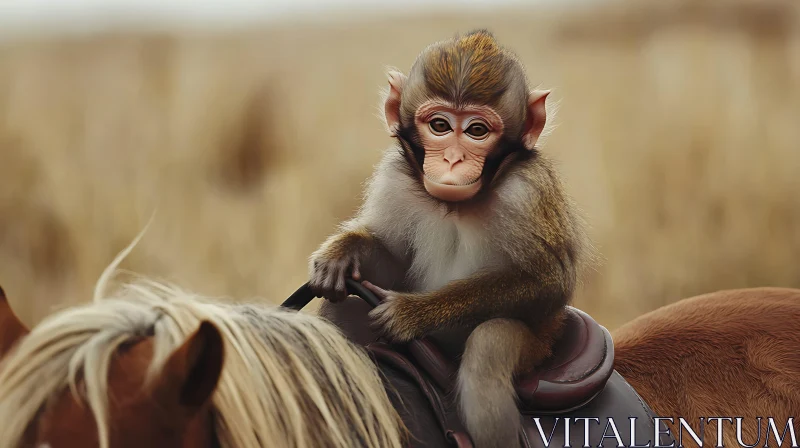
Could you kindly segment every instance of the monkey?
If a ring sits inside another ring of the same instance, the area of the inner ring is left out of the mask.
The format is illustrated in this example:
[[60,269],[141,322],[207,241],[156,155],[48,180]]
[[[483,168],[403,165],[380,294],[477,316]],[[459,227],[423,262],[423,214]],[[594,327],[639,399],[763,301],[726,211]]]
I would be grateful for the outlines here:
[[365,186],[363,202],[353,218],[346,220],[309,258],[309,284],[330,310],[346,297],[345,279],[351,276],[382,298],[382,303],[368,314],[373,326],[390,341],[402,342],[448,330],[467,334],[461,348],[456,385],[460,416],[476,447],[519,447],[522,427],[513,378],[527,372],[552,355],[552,347],[562,328],[565,306],[569,304],[592,251],[583,220],[571,198],[567,194],[552,161],[537,146],[546,124],[548,90],[531,89],[522,64],[516,55],[499,44],[491,31],[480,29],[429,45],[417,57],[407,75],[390,69],[382,106],[388,131],[395,142],[384,154]]

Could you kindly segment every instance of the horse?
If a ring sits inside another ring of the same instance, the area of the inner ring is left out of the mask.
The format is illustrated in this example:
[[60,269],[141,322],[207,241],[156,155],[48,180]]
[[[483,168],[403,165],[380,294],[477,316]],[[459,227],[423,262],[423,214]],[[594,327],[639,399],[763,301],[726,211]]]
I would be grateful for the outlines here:
[[[387,383],[380,369],[330,321],[315,315],[254,304],[226,304],[147,279],[125,285],[112,295],[104,294],[102,277],[93,303],[57,312],[29,331],[16,318],[4,298],[0,303],[0,348],[0,446],[50,447],[260,447],[265,446],[346,447],[398,447],[421,441],[423,446],[451,446],[449,441],[422,427],[410,432],[397,410],[403,408],[422,422],[436,418],[420,405],[419,391],[410,384]],[[791,420],[800,408],[800,290],[783,288],[752,288],[718,291],[678,301],[634,319],[614,332],[615,368],[661,418],[682,446],[700,446],[695,437],[701,437],[705,444],[747,445],[780,446],[776,438],[794,437]],[[718,418],[742,418],[738,430]],[[770,434],[767,419],[777,424]]]
[[401,421],[372,362],[362,349],[348,342],[335,326],[313,315],[250,303],[233,304],[198,296],[166,283],[140,278],[122,285],[114,294],[104,294],[105,286],[99,283],[93,302],[54,313],[29,331],[15,316],[3,293],[0,299],[0,350],[0,446],[53,448],[86,447],[116,448],[121,447],[402,447],[406,436]]

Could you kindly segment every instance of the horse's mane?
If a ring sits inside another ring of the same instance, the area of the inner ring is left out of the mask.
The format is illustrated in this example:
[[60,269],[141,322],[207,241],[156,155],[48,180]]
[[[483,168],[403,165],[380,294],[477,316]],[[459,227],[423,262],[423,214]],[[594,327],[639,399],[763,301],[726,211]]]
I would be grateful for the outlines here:
[[98,283],[93,303],[65,310],[51,316],[36,326],[0,364],[0,440],[3,446],[19,446],[26,429],[51,398],[67,387],[90,408],[96,421],[102,448],[107,448],[109,431],[107,381],[110,359],[121,345],[148,336],[153,336],[154,355],[149,374],[158,372],[168,355],[190,335],[204,319],[212,322],[220,329],[226,344],[225,364],[213,401],[217,436],[224,447],[401,447],[403,426],[387,396],[377,371],[363,351],[346,340],[337,328],[321,318],[272,306],[225,303],[196,295],[169,284],[142,278],[124,283],[112,294],[104,293],[120,261],[134,245],[135,240],[106,271]]

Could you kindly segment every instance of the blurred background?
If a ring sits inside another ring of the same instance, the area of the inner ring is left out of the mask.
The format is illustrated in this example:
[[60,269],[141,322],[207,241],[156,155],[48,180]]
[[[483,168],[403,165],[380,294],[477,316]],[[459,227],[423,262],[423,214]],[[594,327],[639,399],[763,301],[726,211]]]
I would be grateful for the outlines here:
[[88,301],[101,270],[134,238],[155,211],[153,226],[124,264],[126,269],[168,280],[207,295],[280,302],[306,280],[306,257],[359,205],[362,184],[390,142],[377,115],[387,65],[407,71],[423,46],[477,27],[488,28],[523,60],[532,83],[553,90],[550,106],[557,106],[556,127],[542,149],[557,161],[568,188],[587,217],[604,262],[588,278],[575,303],[611,329],[643,313],[688,296],[720,289],[767,285],[800,287],[800,9],[797,1],[672,0],[470,1],[209,1],[6,0],[0,8],[0,282],[21,318],[31,325],[60,306]]

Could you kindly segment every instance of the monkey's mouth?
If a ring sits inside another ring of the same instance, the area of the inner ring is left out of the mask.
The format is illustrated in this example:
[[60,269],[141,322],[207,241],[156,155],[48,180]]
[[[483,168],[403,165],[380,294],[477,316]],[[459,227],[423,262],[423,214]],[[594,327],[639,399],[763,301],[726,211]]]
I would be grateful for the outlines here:
[[471,199],[480,189],[482,184],[480,176],[468,184],[457,185],[435,182],[424,176],[424,187],[429,194],[438,199],[449,202],[456,202]]

